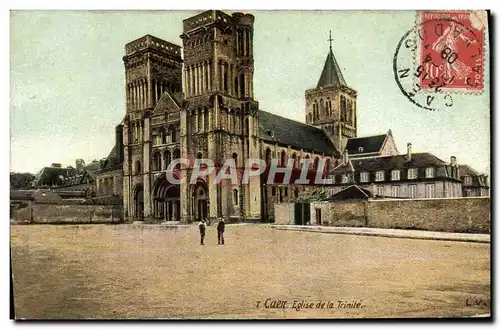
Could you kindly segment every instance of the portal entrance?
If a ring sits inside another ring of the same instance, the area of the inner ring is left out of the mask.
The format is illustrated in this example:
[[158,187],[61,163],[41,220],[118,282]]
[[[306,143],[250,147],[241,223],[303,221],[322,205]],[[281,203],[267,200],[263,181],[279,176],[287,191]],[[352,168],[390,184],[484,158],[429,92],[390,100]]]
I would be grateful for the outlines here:
[[143,187],[142,185],[138,185],[135,189],[134,198],[134,218],[137,220],[141,220],[141,222],[144,218],[144,200]]
[[153,210],[154,218],[161,220],[168,221],[180,221],[180,192],[179,185],[172,185],[167,182],[164,178],[159,178],[156,184],[155,183],[153,202]]
[[209,214],[209,208],[208,189],[205,184],[199,183],[195,187],[193,193],[193,215],[196,220],[208,219]]

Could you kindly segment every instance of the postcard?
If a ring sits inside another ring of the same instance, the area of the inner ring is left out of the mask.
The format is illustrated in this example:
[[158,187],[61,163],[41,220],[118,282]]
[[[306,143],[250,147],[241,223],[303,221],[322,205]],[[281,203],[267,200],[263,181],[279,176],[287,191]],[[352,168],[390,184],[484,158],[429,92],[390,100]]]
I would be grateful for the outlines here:
[[13,318],[17,320],[51,319],[361,319],[468,318],[491,319],[490,82],[490,12],[484,11],[444,10],[390,11],[265,10],[133,11],[92,11],[10,10],[11,165],[10,170],[10,250]]

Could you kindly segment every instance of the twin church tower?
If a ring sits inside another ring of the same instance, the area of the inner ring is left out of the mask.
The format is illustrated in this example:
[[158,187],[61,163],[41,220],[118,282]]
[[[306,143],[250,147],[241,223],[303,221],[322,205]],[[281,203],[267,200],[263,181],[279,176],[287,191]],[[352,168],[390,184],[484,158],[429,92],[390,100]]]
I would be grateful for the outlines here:
[[[152,218],[163,220],[188,222],[209,217],[234,217],[265,220],[271,206],[279,196],[258,180],[246,185],[214,184],[213,177],[209,176],[193,184],[172,185],[164,176],[170,160],[177,158],[209,158],[221,165],[226,159],[235,159],[238,168],[242,168],[248,158],[280,157],[285,151],[285,156],[339,158],[348,138],[356,137],[356,91],[348,87],[333,53],[331,46],[317,87],[306,91],[306,125],[262,111],[254,97],[254,48],[253,43],[254,15],[240,13],[227,14],[217,10],[210,10],[183,21],[182,47],[149,35],[126,44],[123,60],[125,67],[126,113],[123,122],[123,190],[125,217],[137,220]],[[299,140],[290,142],[280,138],[278,129],[272,127],[276,120],[292,127],[308,138],[316,136],[322,145],[315,149],[314,144]],[[301,187],[287,187],[286,198],[294,198]],[[193,168],[186,168],[188,176]]]

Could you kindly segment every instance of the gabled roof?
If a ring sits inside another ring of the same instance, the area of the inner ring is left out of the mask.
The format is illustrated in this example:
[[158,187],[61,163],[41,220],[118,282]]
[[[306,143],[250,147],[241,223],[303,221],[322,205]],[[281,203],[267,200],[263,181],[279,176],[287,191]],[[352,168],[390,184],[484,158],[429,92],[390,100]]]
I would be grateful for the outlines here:
[[337,62],[333,53],[331,47],[327,56],[324,67],[317,85],[317,88],[321,87],[325,87],[330,85],[343,86],[347,86],[343,76],[340,68]]
[[329,201],[343,200],[350,199],[368,199],[373,197],[373,193],[370,191],[366,189],[360,187],[356,185],[351,185],[334,194],[327,199]]
[[371,153],[380,152],[382,148],[387,137],[387,133],[382,135],[378,135],[348,139],[346,146],[349,155],[353,155],[367,153]]
[[181,107],[182,101],[182,94],[180,93],[171,93],[167,91],[163,93],[157,103],[153,112],[154,114],[158,114],[166,112],[171,112],[172,107],[174,107],[175,111],[179,111]]
[[271,143],[279,143],[293,147],[324,154],[339,156],[339,153],[327,135],[322,129],[303,123],[286,118],[260,110],[259,115],[260,128],[259,135],[261,139]]

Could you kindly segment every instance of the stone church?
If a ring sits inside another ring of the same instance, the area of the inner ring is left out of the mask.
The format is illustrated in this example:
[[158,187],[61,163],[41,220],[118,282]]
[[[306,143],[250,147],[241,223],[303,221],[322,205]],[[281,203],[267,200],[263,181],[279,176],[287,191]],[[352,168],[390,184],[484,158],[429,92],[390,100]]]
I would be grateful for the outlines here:
[[[227,14],[217,10],[210,10],[183,21],[182,47],[149,35],[126,44],[123,60],[125,66],[126,114],[118,131],[116,150],[123,148],[123,176],[114,180],[123,189],[124,213],[127,220],[151,220],[191,222],[203,218],[224,218],[252,221],[270,221],[274,217],[274,203],[294,201],[303,187],[286,184],[265,184],[265,175],[246,184],[214,184],[214,174],[199,179],[194,183],[170,184],[166,178],[168,164],[175,159],[212,159],[216,165],[233,158],[237,168],[242,170],[247,159],[265,159],[267,164],[276,158],[283,167],[292,159],[297,170],[301,159],[311,158],[310,170],[314,173],[319,159],[326,159],[328,168],[334,167],[348,139],[356,136],[356,91],[347,85],[330,47],[317,87],[305,92],[306,108],[306,123],[298,122],[264,111],[254,96],[253,76],[254,72],[253,39],[254,15],[240,13]],[[184,165],[180,170],[188,178],[194,168]],[[121,158],[114,154],[113,159]]]

